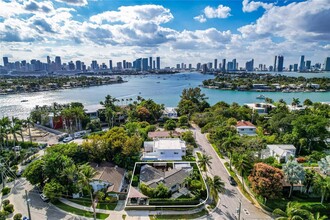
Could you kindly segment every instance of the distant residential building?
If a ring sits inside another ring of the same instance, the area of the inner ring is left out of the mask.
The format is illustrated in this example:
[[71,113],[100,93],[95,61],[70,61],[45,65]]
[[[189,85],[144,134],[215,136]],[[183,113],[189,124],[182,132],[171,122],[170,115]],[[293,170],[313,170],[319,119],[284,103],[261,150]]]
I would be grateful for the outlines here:
[[178,117],[178,115],[175,107],[165,107],[163,111],[162,117],[164,117],[172,119],[177,119]]
[[161,65],[160,62],[160,57],[156,57],[156,63],[157,69],[158,71],[161,67],[159,66]]
[[98,69],[98,65],[96,60],[93,60],[91,66],[92,70],[97,70]]
[[207,65],[207,67],[210,71],[212,68],[212,63],[210,61]]
[[233,66],[233,71],[235,71],[239,68],[237,68],[238,63],[237,63],[236,59],[234,59],[232,60]]
[[268,114],[272,109],[276,108],[276,106],[272,104],[268,103],[247,103],[249,104],[244,104],[254,111],[261,115],[264,114]]
[[328,57],[325,59],[324,66],[324,70],[326,71],[330,71],[330,57]]
[[222,62],[222,72],[225,72],[226,70],[226,59],[223,59]]
[[292,145],[288,144],[278,144],[274,145],[267,145],[266,149],[262,150],[261,153],[261,159],[265,159],[271,157],[275,157],[279,163],[284,163],[288,161],[291,157],[295,157],[296,152],[296,148]]
[[164,139],[159,139],[152,141],[145,141],[144,144],[144,150],[143,155],[141,159],[144,160],[182,160],[182,156],[186,156],[186,146],[185,141],[182,140],[178,138],[168,138]]
[[197,71],[201,69],[201,63],[197,63],[196,68]]
[[123,60],[122,65],[123,65],[122,68],[125,69],[127,68],[126,64],[126,60]]
[[274,73],[277,69],[276,70],[277,67],[277,56],[275,56],[273,69]]
[[227,65],[227,71],[233,71],[234,69],[234,67],[233,62],[228,62]]
[[308,60],[306,62],[306,69],[309,70],[311,69],[311,62],[312,61]]
[[148,58],[143,58],[142,61],[142,71],[147,71],[148,69]]
[[294,64],[293,67],[293,71],[296,72],[298,71],[298,64]]
[[280,55],[279,57],[278,55],[278,61],[277,70],[278,72],[282,72],[283,71],[284,61],[284,57]]
[[300,62],[299,71],[304,71],[305,69],[305,60],[304,62],[305,57],[303,54],[300,58]]
[[252,136],[256,135],[256,126],[254,126],[251,122],[242,120],[243,121],[238,121],[236,125],[236,129],[239,134],[241,135],[245,135]]
[[253,59],[250,61],[246,62],[246,66],[245,67],[246,71],[253,71],[254,69],[254,59]]
[[300,105],[287,105],[287,107],[290,112],[295,111],[299,111],[307,109],[306,108],[306,106]]
[[55,59],[56,69],[59,70],[60,70],[62,65],[61,61],[61,57],[60,56],[56,56]]
[[77,60],[76,63],[76,70],[82,70],[82,64],[80,60]]
[[289,66],[289,71],[291,72],[293,69],[293,65],[291,63]]
[[8,66],[9,61],[8,57],[3,57],[3,62],[4,66]]
[[113,65],[112,60],[109,60],[109,69],[112,70],[113,69]]
[[74,65],[73,61],[70,61],[68,65],[69,66],[69,70],[75,70],[75,63]]
[[117,62],[117,69],[120,69],[118,70],[122,69],[122,62]]
[[152,62],[152,57],[149,57],[149,68],[150,70],[153,69],[153,64],[152,66],[153,60]]
[[207,73],[208,70],[207,65],[208,64],[203,64],[202,67],[202,71],[203,73]]
[[217,59],[214,59],[214,69],[217,69],[217,65],[218,61]]

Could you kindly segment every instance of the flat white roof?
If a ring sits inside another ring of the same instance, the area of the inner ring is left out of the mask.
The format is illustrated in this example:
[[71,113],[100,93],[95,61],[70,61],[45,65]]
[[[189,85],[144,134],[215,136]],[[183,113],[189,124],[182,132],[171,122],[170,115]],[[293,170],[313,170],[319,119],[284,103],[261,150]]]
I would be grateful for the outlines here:
[[167,138],[169,139],[162,139],[154,140],[154,148],[158,149],[167,150],[172,150],[186,148],[185,144],[186,143],[178,138],[172,138],[174,139]]

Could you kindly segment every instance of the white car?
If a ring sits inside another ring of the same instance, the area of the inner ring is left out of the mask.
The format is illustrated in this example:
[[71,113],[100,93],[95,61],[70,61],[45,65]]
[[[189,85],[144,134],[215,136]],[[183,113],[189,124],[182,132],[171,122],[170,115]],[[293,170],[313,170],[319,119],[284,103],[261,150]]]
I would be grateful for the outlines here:
[[64,144],[65,143],[67,143],[73,140],[74,139],[70,136],[63,139]]
[[42,193],[41,195],[40,193],[40,198],[45,202],[49,201],[49,198],[47,197]]

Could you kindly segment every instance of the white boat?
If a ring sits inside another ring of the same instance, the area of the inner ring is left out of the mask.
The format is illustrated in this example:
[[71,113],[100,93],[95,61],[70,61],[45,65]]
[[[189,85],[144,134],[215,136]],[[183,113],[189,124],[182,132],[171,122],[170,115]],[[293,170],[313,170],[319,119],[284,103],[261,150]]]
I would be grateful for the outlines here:
[[255,98],[258,99],[265,99],[267,98],[263,95],[259,95]]

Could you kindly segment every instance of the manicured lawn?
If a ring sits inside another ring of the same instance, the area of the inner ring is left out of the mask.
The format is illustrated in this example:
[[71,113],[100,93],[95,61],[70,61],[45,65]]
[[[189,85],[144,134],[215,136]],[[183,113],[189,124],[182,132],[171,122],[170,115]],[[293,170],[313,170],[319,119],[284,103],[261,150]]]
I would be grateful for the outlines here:
[[96,208],[101,209],[110,210],[114,210],[117,205],[117,202],[111,203],[103,202],[99,202],[101,203],[97,203]]
[[150,220],[154,220],[169,219],[183,220],[184,219],[195,219],[203,216],[208,214],[208,211],[204,209],[203,210],[199,212],[194,214],[190,214],[174,215],[156,215],[154,216],[150,215]]
[[83,198],[69,199],[68,200],[72,202],[76,203],[83,206],[90,207],[92,206],[92,202],[91,202],[90,198],[84,197]]
[[[93,217],[93,213],[91,212],[79,209],[69,206],[59,201],[56,202],[52,204],[63,210],[67,212],[69,212],[78,215],[86,217],[91,218]],[[110,214],[97,213],[96,216],[97,219],[106,219],[109,215]]]

